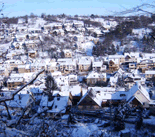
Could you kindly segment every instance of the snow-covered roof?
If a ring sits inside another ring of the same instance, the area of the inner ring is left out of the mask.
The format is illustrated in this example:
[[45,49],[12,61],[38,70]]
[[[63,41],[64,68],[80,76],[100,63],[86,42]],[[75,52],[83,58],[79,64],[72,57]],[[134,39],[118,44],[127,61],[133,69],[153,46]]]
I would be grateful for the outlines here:
[[52,106],[53,102],[53,99],[52,101],[48,101],[48,96],[47,95],[43,95],[40,102],[40,106],[43,107],[48,107]]
[[144,74],[153,74],[154,76],[155,72],[154,70],[149,70],[144,72],[146,73]]
[[52,109],[47,111],[47,112],[52,113],[57,113],[61,111],[61,113],[65,113],[66,112],[66,108],[68,104],[69,96],[63,96],[59,97],[55,97],[53,101],[53,105]]
[[117,59],[109,59],[109,62],[111,62],[111,61],[116,64],[119,64],[119,59],[115,58]]
[[30,91],[33,93],[36,93],[41,94],[44,92],[38,88],[34,88],[36,87],[33,88],[32,87]]
[[68,85],[68,76],[59,76],[55,78],[55,80],[57,84],[57,86],[64,86]]
[[139,90],[146,98],[146,99],[150,101],[150,98],[148,92],[140,83],[136,82],[136,84],[128,91],[127,100],[128,102],[129,100],[132,96],[134,96],[135,93]]
[[29,94],[18,94],[14,96],[14,100],[8,101],[6,102],[9,107],[22,108],[26,107],[27,106],[29,102],[30,96]]
[[100,73],[93,71],[89,73],[87,77],[88,78],[106,78],[106,73]]
[[91,63],[91,59],[86,57],[81,57],[83,58],[79,59],[79,63],[77,64],[84,65],[90,65]]
[[92,89],[97,92],[97,91],[106,92],[115,92],[117,90],[115,88],[109,87],[89,87],[88,90],[91,89]]
[[119,59],[124,57],[124,55],[109,55],[109,57],[108,55],[109,59]]
[[76,86],[72,86],[69,91],[71,91],[69,92],[73,95],[71,96],[81,96],[81,86],[77,85]]
[[24,82],[24,79],[19,77],[16,78],[16,77],[12,78],[9,78],[7,82],[9,83],[18,82],[22,82],[20,83]]
[[61,76],[63,74],[59,71],[55,71],[50,74],[52,74],[52,78],[53,77]]
[[102,67],[103,63],[102,61],[98,62],[93,62],[93,67]]
[[63,50],[65,54],[67,53],[71,53],[73,52],[69,49],[65,49]]
[[152,30],[148,28],[142,28],[138,29],[133,29],[132,32],[133,34],[138,35],[138,38],[141,39],[143,38],[143,36],[152,32]]
[[117,91],[119,92],[114,92],[116,93],[112,94],[112,100],[126,100],[127,94],[128,96],[128,92],[124,91]]

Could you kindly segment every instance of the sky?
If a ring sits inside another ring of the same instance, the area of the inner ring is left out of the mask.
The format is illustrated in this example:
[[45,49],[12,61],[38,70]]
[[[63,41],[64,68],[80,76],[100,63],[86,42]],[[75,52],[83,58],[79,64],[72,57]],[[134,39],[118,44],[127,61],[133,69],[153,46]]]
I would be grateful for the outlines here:
[[32,13],[37,14],[35,15],[40,15],[43,13],[47,14],[45,15],[51,14],[55,15],[59,14],[76,15],[89,15],[93,14],[98,15],[112,15],[116,12],[117,12],[132,8],[143,3],[148,3],[152,4],[153,2],[155,5],[155,0],[0,0],[1,3],[4,3],[4,6],[3,13],[5,17],[21,16],[25,15],[29,15]]

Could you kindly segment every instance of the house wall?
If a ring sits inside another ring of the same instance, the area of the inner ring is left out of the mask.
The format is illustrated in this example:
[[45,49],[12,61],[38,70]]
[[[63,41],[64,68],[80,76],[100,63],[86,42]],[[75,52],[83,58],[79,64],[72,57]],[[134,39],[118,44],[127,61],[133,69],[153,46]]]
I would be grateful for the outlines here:
[[25,73],[25,68],[18,68],[18,72],[21,73]]
[[150,101],[142,94],[143,93],[138,90],[134,95],[135,97],[143,103],[146,103]]
[[111,72],[116,71],[119,69],[119,65],[117,64],[109,64],[109,69]]
[[145,74],[145,78],[148,79],[154,77],[155,77],[155,74]]
[[78,65],[79,67],[79,71],[81,72],[85,72],[90,70],[91,66],[91,64],[89,65],[84,65],[80,64]]
[[89,105],[79,106],[78,104],[78,109],[81,110],[94,110],[101,109],[99,106],[95,105],[91,106],[93,105]]
[[65,55],[66,58],[71,58],[72,56],[73,55],[69,52],[65,53]]
[[130,64],[129,62],[129,69],[136,69],[136,65],[134,64]]
[[23,82],[8,82],[7,85],[8,89],[11,90],[15,88],[17,88],[17,86],[19,86],[23,84],[24,84],[24,80]]
[[87,84],[96,84],[98,82],[103,82],[101,81],[106,82],[106,78],[87,78]]
[[137,69],[143,68],[147,68],[147,64],[137,64]]

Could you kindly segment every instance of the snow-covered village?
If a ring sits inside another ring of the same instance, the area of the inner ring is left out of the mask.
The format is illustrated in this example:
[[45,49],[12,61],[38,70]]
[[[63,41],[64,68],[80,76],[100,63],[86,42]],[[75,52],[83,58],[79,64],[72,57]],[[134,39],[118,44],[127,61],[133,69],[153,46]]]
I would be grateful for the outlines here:
[[139,16],[102,16],[91,14],[90,16],[78,15],[73,16],[64,14],[56,15],[47,15],[43,13],[39,16],[34,14],[24,16],[8,18],[1,18],[0,29],[0,136],[9,137],[24,136],[29,137],[51,137],[84,137],[88,136],[93,137],[109,137],[113,136],[130,137],[155,137],[155,14],[148,16],[143,15]]

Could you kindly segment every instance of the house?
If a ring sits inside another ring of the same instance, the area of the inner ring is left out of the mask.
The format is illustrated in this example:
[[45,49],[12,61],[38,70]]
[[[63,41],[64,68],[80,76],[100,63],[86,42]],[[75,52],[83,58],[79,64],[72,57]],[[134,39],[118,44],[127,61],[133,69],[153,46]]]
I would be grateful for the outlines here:
[[72,58],[72,51],[68,49],[65,49],[63,50],[65,58]]
[[33,96],[37,98],[39,95],[41,97],[43,95],[43,91],[38,88],[34,87],[33,86],[30,90],[30,92],[31,92]]
[[54,97],[53,104],[52,103],[51,109],[47,110],[48,117],[49,116],[55,116],[55,114],[59,113],[61,115],[66,114],[68,110],[67,111],[67,107],[73,106],[72,105],[72,103],[70,99],[69,100],[69,96],[56,96],[58,97]]
[[28,56],[32,58],[36,58],[38,52],[35,50],[30,50],[32,51],[28,51]]
[[53,73],[53,72],[58,71],[59,71],[60,66],[59,63],[55,62],[49,62],[46,66],[46,70],[47,70]]
[[108,71],[112,72],[112,73],[118,70],[119,68],[119,60],[117,59],[113,59],[111,60],[110,60],[108,64],[109,70]]
[[15,48],[16,49],[22,49],[23,42],[13,42],[13,44],[12,44]]
[[51,76],[55,78],[63,75],[62,74],[60,71],[59,71],[55,71],[51,73],[53,75]]
[[113,60],[117,59],[119,64],[121,64],[125,62],[125,56],[123,55],[109,55],[108,58],[108,60]]
[[128,54],[126,55],[125,56],[125,63],[133,63],[134,61],[134,59]]
[[137,63],[129,63],[129,69],[136,69],[137,67]]
[[19,26],[23,26],[26,22],[27,21],[23,18],[19,18],[18,20],[18,24]]
[[7,80],[7,85],[8,89],[14,89],[18,87],[16,86],[20,86],[30,81],[31,80],[34,73],[14,73],[16,74],[11,74],[9,77],[8,82]]
[[73,86],[71,86],[69,90],[72,96],[72,103],[73,105],[77,105],[78,101],[79,102],[83,95],[83,92],[81,86],[77,85]]
[[53,100],[50,100],[49,96],[45,95],[42,95],[41,98],[40,104],[38,109],[37,112],[40,112],[44,109],[50,109],[48,110],[52,109],[53,104]]
[[26,34],[19,34],[17,35],[16,33],[15,37],[18,42],[22,42],[22,41],[26,40]]
[[19,111],[17,110],[21,110],[25,108],[32,102],[33,102],[33,100],[29,94],[17,94],[15,95],[13,100],[7,101],[6,102],[8,106],[11,110],[15,110],[15,113]]
[[39,34],[35,33],[31,33],[33,34],[27,34],[26,37],[30,40],[39,40]]
[[52,27],[55,29],[62,29],[62,24],[56,24]]
[[106,66],[105,64],[104,66],[102,61],[97,61],[99,62],[93,62],[92,66],[93,70],[94,71],[98,71],[99,72],[104,71],[105,72],[107,67]]
[[140,53],[138,52],[131,52],[129,53],[124,53],[125,59],[126,64],[127,63],[132,62],[137,62],[137,60],[140,56]]
[[87,93],[85,93],[85,94],[80,100],[77,105],[78,107],[78,109],[83,110],[94,110],[101,109],[102,105],[102,96],[101,96],[94,91],[93,89],[89,89]]
[[28,32],[31,33],[41,33],[42,32],[41,28],[28,28]]
[[128,92],[127,98],[126,99],[127,103],[128,103],[133,106],[144,105],[142,106],[147,107],[148,103],[149,105],[150,99],[149,94],[147,90],[139,83],[137,82]]
[[92,71],[92,72],[89,73],[87,77],[87,84],[93,84],[94,85],[98,82],[106,82],[107,78],[106,77],[106,73],[100,73]]
[[55,80],[57,84],[58,87],[65,86],[69,85],[68,80],[68,76],[59,76],[55,78]]
[[86,72],[91,70],[91,66],[92,64],[91,65],[92,62],[90,58],[86,57],[82,57],[81,59],[80,57],[78,64],[78,68],[79,72]]
[[15,70],[13,69],[18,68],[18,65],[23,65],[24,64],[23,61],[19,60],[12,60],[14,59],[5,61],[5,64],[8,64],[9,68],[9,70]]
[[95,29],[94,32],[94,37],[103,37],[104,35],[104,33],[99,29]]
[[128,93],[129,92],[123,91],[118,91],[114,93],[113,92],[111,99],[111,103],[114,105],[118,106],[121,102],[126,100]]
[[132,73],[128,73],[124,78],[125,87],[126,85],[129,90],[136,82],[138,82],[143,85],[145,85],[145,83],[146,79],[140,75],[138,70],[134,70]]
[[101,98],[102,98],[102,102],[101,106],[104,107],[105,107],[109,106],[109,102],[113,100],[112,99],[113,94],[117,93],[116,92],[116,88],[110,87],[89,87],[88,90],[92,89],[95,93],[96,92],[97,95]]
[[51,30],[51,25],[49,24],[45,25],[44,26],[44,30]]
[[74,41],[83,42],[84,38],[84,36],[82,35],[75,35],[73,38]]
[[72,26],[76,27],[77,28],[83,27],[84,25],[84,23],[82,22],[74,22]]
[[149,71],[145,71],[145,77],[146,79],[150,79],[154,77],[155,77],[155,71],[153,70],[147,70]]
[[28,26],[18,26],[17,29],[18,32],[21,33],[27,33],[28,28],[26,27]]
[[[27,48],[31,48],[32,49],[38,47],[38,44],[36,44],[40,41],[34,40],[27,40],[29,41],[25,41],[24,43]],[[24,45],[23,44],[23,46],[24,46]]]
[[25,65],[18,65],[18,73],[25,73],[26,72]]
[[74,85],[78,84],[78,76],[76,75],[70,75],[68,76],[69,84],[70,85]]
[[77,105],[77,104],[80,100],[83,95],[82,89],[81,86],[77,85],[74,85],[70,86],[63,86],[61,87],[61,91],[59,92],[60,96],[68,96],[69,95],[70,100],[71,100],[73,105]]
[[137,64],[137,69],[139,69],[143,72],[141,73],[145,73],[145,71],[146,71],[153,68],[154,67],[154,63],[153,60],[147,59],[143,60],[142,60],[138,63]]
[[119,77],[116,75],[115,76],[111,76],[109,80],[109,84],[111,88],[112,87],[116,88],[118,80]]
[[65,74],[68,74],[72,72],[75,72],[77,67],[76,61],[68,58],[64,58],[62,59],[58,59],[57,62],[59,63],[60,67],[60,71]]

